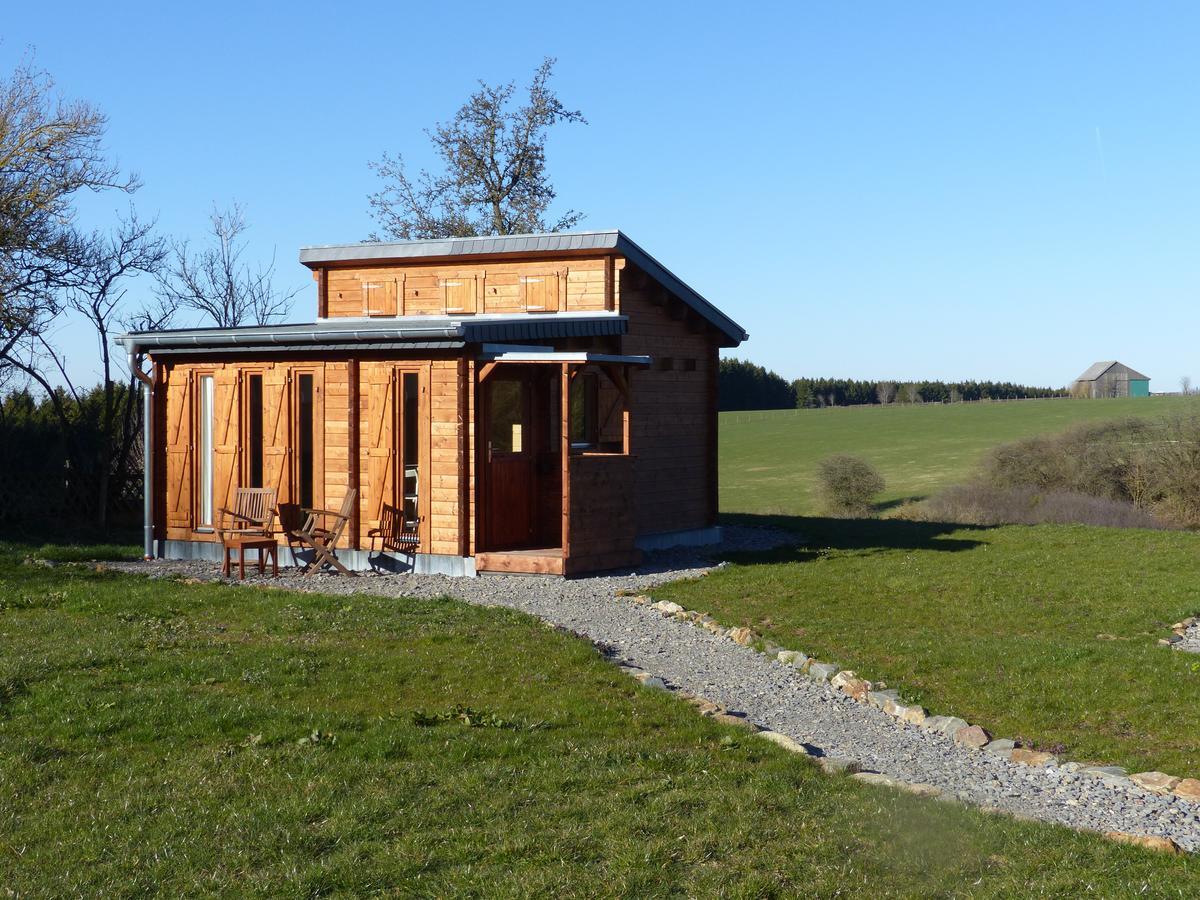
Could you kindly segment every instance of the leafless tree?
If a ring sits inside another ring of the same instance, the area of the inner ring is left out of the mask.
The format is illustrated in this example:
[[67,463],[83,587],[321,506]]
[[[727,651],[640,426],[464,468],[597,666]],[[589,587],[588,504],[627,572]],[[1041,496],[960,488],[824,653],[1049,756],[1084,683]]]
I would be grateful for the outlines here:
[[219,327],[234,327],[245,324],[264,325],[285,317],[299,288],[280,292],[273,285],[275,262],[274,254],[269,265],[255,270],[243,259],[246,248],[244,235],[248,227],[242,208],[236,203],[226,210],[213,209],[210,215],[211,246],[193,253],[186,240],[172,243],[170,262],[160,279],[160,296],[165,304],[202,313]]
[[895,399],[897,388],[896,382],[890,381],[879,381],[876,386],[876,393],[878,401],[882,405],[889,405]]
[[482,82],[449,123],[438,124],[428,135],[445,168],[436,175],[424,170],[410,178],[402,157],[387,154],[370,165],[383,181],[383,188],[369,196],[370,211],[381,227],[373,239],[419,239],[557,231],[571,228],[583,215],[569,210],[551,223],[545,216],[556,195],[546,171],[546,140],[548,128],[562,122],[587,122],[579,111],[566,109],[548,85],[556,60],[546,57],[533,75],[527,104],[511,109],[515,82],[494,86]]
[[1192,381],[1189,375],[1185,375],[1180,378],[1181,393],[1186,396],[1191,395],[1192,391]]
[[906,402],[911,403],[917,403],[921,400],[919,386],[915,381],[903,384],[902,389]]
[[136,176],[122,174],[119,165],[106,154],[102,143],[108,120],[97,108],[83,101],[65,99],[56,93],[53,80],[26,58],[7,78],[0,79],[0,357],[21,352],[21,344],[59,312],[62,290],[80,283],[80,271],[89,263],[88,237],[79,233],[74,224],[74,200],[79,192],[112,189],[131,193],[139,186]]
[[962,401],[962,394],[958,387],[952,385],[949,389],[949,403],[956,403]]
[[[111,340],[114,327],[135,319],[164,325],[164,313],[151,310],[128,313],[126,300],[130,281],[140,274],[155,274],[167,255],[164,241],[153,234],[154,223],[141,222],[133,211],[112,233],[94,233],[81,239],[82,255],[72,284],[64,288],[55,303],[90,324],[96,336],[101,378],[99,403],[87,404],[88,389],[76,384],[70,375],[65,354],[53,343],[53,320],[41,320],[26,331],[26,337],[5,352],[2,360],[44,390],[60,423],[74,472],[87,483],[93,493],[96,524],[106,525],[113,476],[128,477],[130,458],[138,438],[138,411],[135,401],[137,389],[131,372],[123,390],[119,389]],[[86,405],[95,408],[95,421],[87,422],[88,439],[81,441],[76,424]]]

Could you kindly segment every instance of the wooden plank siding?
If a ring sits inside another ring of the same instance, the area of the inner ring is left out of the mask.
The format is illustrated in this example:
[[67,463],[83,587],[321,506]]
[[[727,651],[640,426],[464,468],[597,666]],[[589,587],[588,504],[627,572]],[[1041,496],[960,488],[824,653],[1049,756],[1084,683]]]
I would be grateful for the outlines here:
[[[715,524],[717,511],[716,419],[717,335],[710,326],[641,271],[613,253],[553,259],[511,259],[322,267],[317,273],[319,312],[328,317],[503,314],[614,310],[628,317],[627,335],[542,341],[548,348],[651,356],[650,369],[628,367],[614,377],[630,391],[627,410],[620,389],[601,374],[596,387],[600,442],[619,445],[628,437],[629,454],[570,454],[567,434],[558,432],[558,454],[549,454],[562,473],[543,500],[551,531],[562,513],[561,535],[567,574],[631,562],[636,536],[703,528]],[[420,383],[418,504],[420,552],[460,557],[476,555],[481,532],[479,472],[484,456],[479,427],[479,364],[468,354],[433,350],[407,357],[403,351],[305,352],[299,347],[239,358],[216,350],[204,359],[159,353],[156,434],[156,537],[176,540],[214,541],[212,530],[198,529],[198,378],[211,374],[214,388],[213,509],[232,505],[236,488],[249,479],[249,373],[263,377],[263,484],[277,490],[281,508],[298,504],[298,377],[313,376],[314,507],[337,508],[348,488],[358,490],[357,514],[338,546],[367,549],[385,503],[403,506],[402,436],[404,375],[415,372]],[[553,395],[561,405],[568,380]]]
[[464,504],[473,505],[475,493],[462,487],[464,453],[473,434],[468,417],[473,409],[464,380],[470,371],[468,361],[449,357],[435,360],[349,359],[206,362],[161,361],[157,450],[160,477],[155,516],[159,539],[216,541],[211,530],[196,528],[198,470],[196,385],[201,374],[214,376],[213,509],[232,505],[234,491],[248,481],[246,376],[252,373],[263,376],[263,483],[276,489],[282,514],[297,515],[298,376],[312,374],[314,386],[313,435],[314,453],[313,506],[336,509],[348,488],[359,490],[357,529],[347,528],[339,547],[369,547],[368,530],[378,526],[382,503],[401,504],[397,464],[400,384],[405,373],[417,373],[421,395],[418,422],[420,551],[460,555],[473,539],[473,531],[463,523]]
[[409,265],[322,269],[326,317],[336,317],[497,314],[530,312],[597,311],[613,308],[611,257],[588,257],[547,261],[497,260],[473,263],[414,263]]
[[715,442],[716,417],[715,377],[718,364],[718,347],[710,328],[695,325],[679,303],[631,266],[620,269],[619,310],[629,318],[628,333],[622,339],[622,353],[651,356],[654,361],[650,369],[639,369],[631,375],[631,449],[636,461],[633,493],[638,534],[650,534],[702,528],[715,524],[715,496],[717,481]]

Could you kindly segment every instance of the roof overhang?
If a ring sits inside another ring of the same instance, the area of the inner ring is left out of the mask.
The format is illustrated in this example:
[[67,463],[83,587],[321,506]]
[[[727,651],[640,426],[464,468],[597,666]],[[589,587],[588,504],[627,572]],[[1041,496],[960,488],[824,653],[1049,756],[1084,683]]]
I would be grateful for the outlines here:
[[113,340],[133,355],[140,353],[165,354],[213,352],[264,353],[296,350],[451,349],[475,343],[607,336],[627,333],[628,317],[614,313],[556,313],[552,314],[486,315],[467,317],[434,316],[381,319],[327,319],[311,324],[222,328],[180,329],[122,334]]
[[537,348],[498,348],[485,349],[480,356],[482,360],[500,363],[541,364],[611,364],[649,366],[652,360],[649,355],[630,355],[608,354],[579,351],[544,351]]
[[714,327],[723,337],[722,346],[734,347],[749,337],[745,330],[685,283],[619,230],[442,239],[395,242],[369,242],[305,247],[300,250],[300,262],[312,269],[363,264],[382,265],[414,262],[441,262],[466,258],[503,257],[523,257],[619,254],[640,268]]

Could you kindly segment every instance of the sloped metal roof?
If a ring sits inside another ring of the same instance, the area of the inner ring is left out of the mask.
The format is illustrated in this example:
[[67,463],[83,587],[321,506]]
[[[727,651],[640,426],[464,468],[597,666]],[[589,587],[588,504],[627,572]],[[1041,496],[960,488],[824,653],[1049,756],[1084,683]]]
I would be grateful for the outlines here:
[[648,274],[722,333],[726,339],[725,346],[736,346],[749,337],[744,329],[671,272],[622,232],[614,230],[385,242],[366,242],[305,247],[300,250],[299,261],[310,268],[331,264],[467,257],[477,255],[511,254],[516,255],[542,253],[549,255],[596,250],[611,250],[624,256]]
[[1128,379],[1133,380],[1149,380],[1149,376],[1144,375],[1114,360],[1096,362],[1077,378],[1076,382],[1088,382],[1097,380],[1115,366],[1121,365],[1126,370]]
[[337,344],[352,349],[390,349],[403,345],[415,349],[416,343],[455,342],[456,346],[473,343],[619,335],[627,332],[628,317],[615,313],[559,313],[510,316],[483,315],[469,317],[431,316],[379,319],[327,318],[314,323],[228,328],[199,328],[130,333],[117,336],[113,342],[123,344],[128,353],[180,351],[186,348],[226,351],[231,348],[254,348],[252,352],[274,352],[296,348],[322,349]]

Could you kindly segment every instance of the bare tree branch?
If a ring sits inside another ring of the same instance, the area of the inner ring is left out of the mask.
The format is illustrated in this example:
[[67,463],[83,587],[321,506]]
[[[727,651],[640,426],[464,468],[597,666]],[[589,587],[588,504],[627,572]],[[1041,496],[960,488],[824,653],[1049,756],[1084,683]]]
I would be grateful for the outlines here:
[[285,316],[300,288],[278,292],[273,285],[275,262],[273,254],[269,266],[255,270],[242,260],[246,247],[243,236],[248,227],[242,208],[236,203],[223,212],[214,208],[210,215],[211,245],[197,252],[191,250],[187,241],[175,242],[171,249],[171,260],[167,270],[160,279],[160,299],[166,307],[174,306],[199,312],[220,327],[235,327],[248,323],[266,325]]
[[562,122],[587,122],[580,111],[567,109],[548,86],[555,60],[547,57],[534,73],[527,103],[515,109],[508,108],[515,92],[515,82],[494,86],[482,82],[450,122],[437,124],[432,132],[426,131],[445,169],[437,176],[424,170],[410,178],[402,157],[386,154],[370,165],[384,183],[382,188],[368,197],[372,214],[381,227],[371,238],[410,239],[495,235],[562,230],[573,227],[583,215],[570,209],[550,224],[545,217],[557,194],[546,172],[545,146],[549,127]]

